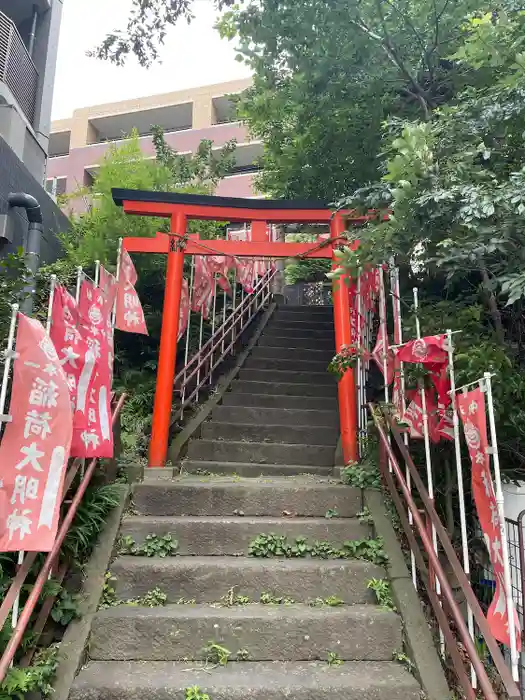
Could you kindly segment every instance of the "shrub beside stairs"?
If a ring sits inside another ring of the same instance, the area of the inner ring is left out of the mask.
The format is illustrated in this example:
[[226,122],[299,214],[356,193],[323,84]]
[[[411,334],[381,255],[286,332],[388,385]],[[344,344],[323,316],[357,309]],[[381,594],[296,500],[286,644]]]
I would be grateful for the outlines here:
[[[116,597],[134,604],[111,605],[99,611],[92,626],[87,662],[78,675],[69,700],[160,700],[208,697],[212,700],[322,700],[420,700],[420,687],[412,675],[392,658],[402,647],[401,619],[394,613],[378,606],[367,582],[384,577],[384,568],[364,560],[311,557],[249,556],[250,545],[260,534],[286,536],[291,546],[320,542],[337,543],[368,538],[370,528],[357,517],[362,508],[362,493],[331,478],[338,428],[336,383],[325,370],[334,350],[331,308],[283,307],[274,314],[228,395],[203,427],[201,438],[191,441],[183,475],[171,479],[171,473],[149,476],[134,487],[134,513],[122,521],[121,536],[126,548],[136,554],[121,554],[111,565]],[[276,538],[259,538],[253,553],[260,554],[276,546]],[[175,556],[173,544],[169,536],[179,542]]]

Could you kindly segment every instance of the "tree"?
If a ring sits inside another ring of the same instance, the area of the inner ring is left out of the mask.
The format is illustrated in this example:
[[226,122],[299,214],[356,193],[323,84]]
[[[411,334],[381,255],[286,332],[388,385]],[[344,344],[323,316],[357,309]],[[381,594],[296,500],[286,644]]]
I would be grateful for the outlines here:
[[[110,32],[99,46],[88,54],[104,60],[108,60],[118,65],[123,65],[130,55],[135,55],[141,66],[149,66],[159,58],[159,47],[164,45],[167,29],[181,19],[189,22],[193,19],[192,8],[195,0],[133,0],[125,30],[119,29]],[[236,0],[214,0],[217,9],[233,5]]]
[[451,3],[447,0],[330,0],[305,0],[277,3],[270,0],[234,7],[222,16],[218,26],[223,36],[237,40],[239,57],[250,65],[254,72],[254,86],[239,100],[239,114],[248,124],[253,134],[264,142],[263,171],[258,183],[261,191],[284,197],[316,197],[332,201],[343,193],[377,179],[381,145],[381,124],[390,116],[429,119],[433,109],[451,98],[466,78],[460,64],[445,58],[458,47],[458,27],[475,2],[470,0]]
[[394,255],[404,270],[407,287],[417,284],[421,294],[423,331],[428,333],[441,332],[448,327],[462,332],[456,337],[458,384],[475,380],[488,370],[493,371],[498,425],[498,440],[507,472],[515,475],[525,470],[525,413],[521,407],[525,399],[524,362],[525,237],[522,230],[525,211],[525,147],[522,136],[525,130],[525,53],[521,52],[525,30],[525,16],[506,1],[485,14],[474,15],[466,24],[463,42],[452,57],[469,75],[470,84],[458,93],[453,102],[435,110],[432,121],[392,120],[385,130],[383,148],[385,154],[383,182],[350,194],[341,204],[369,210],[370,204],[394,211],[388,222],[378,221],[359,232],[360,246],[355,252],[346,247],[340,267],[354,272],[365,264],[382,262]]
[[[232,141],[216,152],[212,152],[212,142],[202,142],[196,154],[190,157],[182,156],[168,146],[160,128],[154,128],[155,159],[146,158],[141,151],[137,132],[120,145],[111,145],[92,186],[87,192],[93,202],[87,213],[72,219],[71,229],[60,237],[66,255],[55,263],[41,270],[41,316],[45,315],[47,281],[52,273],[57,274],[59,280],[74,287],[77,266],[83,266],[87,274],[94,275],[94,261],[98,259],[111,271],[115,269],[119,237],[125,236],[152,237],[156,232],[169,230],[169,220],[151,217],[129,216],[114,204],[111,193],[113,187],[159,191],[172,191],[211,194],[221,177],[230,170],[235,145]],[[165,283],[166,256],[149,254],[134,256],[138,274],[137,290],[143,304],[149,336],[116,332],[115,387],[129,394],[122,413],[123,439],[126,448],[145,452],[154,392]],[[224,223],[210,222],[190,222],[189,230],[209,239],[224,236]],[[193,345],[198,334],[192,333]],[[206,323],[205,336],[210,332]],[[193,323],[199,322],[193,314]],[[186,276],[190,270],[187,262]]]

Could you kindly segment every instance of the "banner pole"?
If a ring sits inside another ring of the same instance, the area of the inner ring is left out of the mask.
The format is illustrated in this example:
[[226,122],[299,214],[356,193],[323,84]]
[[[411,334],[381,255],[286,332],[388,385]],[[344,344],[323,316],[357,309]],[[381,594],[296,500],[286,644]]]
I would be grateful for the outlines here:
[[491,440],[491,450],[493,461],[496,491],[495,495],[498,509],[500,531],[504,574],[504,583],[506,599],[511,657],[511,667],[513,680],[518,683],[519,679],[518,654],[516,642],[516,634],[510,565],[510,561],[504,511],[504,500],[502,488],[499,458],[492,391],[491,373],[487,372],[483,374],[487,398],[487,403]]

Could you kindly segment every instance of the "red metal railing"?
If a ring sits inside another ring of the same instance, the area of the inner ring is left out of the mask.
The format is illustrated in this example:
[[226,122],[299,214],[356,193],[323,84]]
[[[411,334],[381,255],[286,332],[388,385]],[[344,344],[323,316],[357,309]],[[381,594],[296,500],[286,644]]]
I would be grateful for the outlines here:
[[177,375],[175,379],[175,386],[181,397],[180,409],[181,413],[194,401],[198,400],[200,390],[206,385],[210,383],[213,372],[224,359],[233,349],[238,339],[252,321],[257,313],[267,304],[271,296],[271,283],[277,271],[270,268],[264,275],[257,280],[252,293],[243,297],[241,301],[219,327],[217,327],[213,334],[191,358]]
[[[478,686],[486,700],[499,700],[500,696],[496,691],[469,631],[462,612],[454,596],[451,584],[446,575],[434,547],[429,530],[433,525],[439,541],[466,602],[472,610],[475,622],[490,654],[493,666],[498,675],[510,700],[519,700],[520,692],[506,664],[499,646],[492,634],[477,598],[457,556],[454,547],[414,464],[395,421],[385,409],[369,404],[370,409],[379,435],[381,451],[380,465],[383,482],[387,488],[397,511],[405,534],[415,557],[416,565],[425,588],[435,617],[444,637],[445,645],[456,678],[467,700],[475,700],[480,697],[472,685],[465,661],[464,654],[476,675]],[[398,452],[403,460],[412,483],[412,492],[389,439],[389,433],[393,437]],[[437,594],[434,582],[436,577],[441,587],[441,595]],[[420,504],[416,504],[412,493],[418,494]],[[409,522],[407,508],[413,519],[413,527]]]
[[[70,529],[77,511],[98,463],[98,459],[94,458],[88,464],[63,520],[60,525],[53,548],[47,555],[18,618],[17,623],[0,661],[0,682],[3,680],[12,663],[16,653],[20,647],[23,637],[38,603],[45,584],[51,573],[61,582],[67,573],[67,564],[59,564],[58,558],[64,541]],[[10,586],[0,607],[0,629],[2,629],[20,593],[28,575],[38,555],[35,551],[27,553]],[[45,601],[33,626],[36,637],[33,642],[35,646],[49,616],[55,598],[49,596]],[[84,460],[74,459],[68,469],[66,476],[62,498],[63,502]],[[122,395],[113,405],[112,416],[112,425],[116,426],[126,395]],[[33,655],[29,653],[24,658],[24,663],[28,663]]]

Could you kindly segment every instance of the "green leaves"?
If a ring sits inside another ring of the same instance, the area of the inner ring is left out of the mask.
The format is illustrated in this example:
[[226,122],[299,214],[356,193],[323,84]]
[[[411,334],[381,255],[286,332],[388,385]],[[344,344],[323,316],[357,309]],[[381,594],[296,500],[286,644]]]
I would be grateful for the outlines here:
[[272,533],[259,535],[249,544],[249,556],[264,558],[304,558],[308,557],[324,559],[359,559],[382,565],[387,562],[387,557],[383,549],[383,543],[381,539],[349,540],[344,542],[341,547],[328,542],[315,540],[312,544],[305,537],[297,537],[293,542],[289,542],[287,535],[278,535]]

